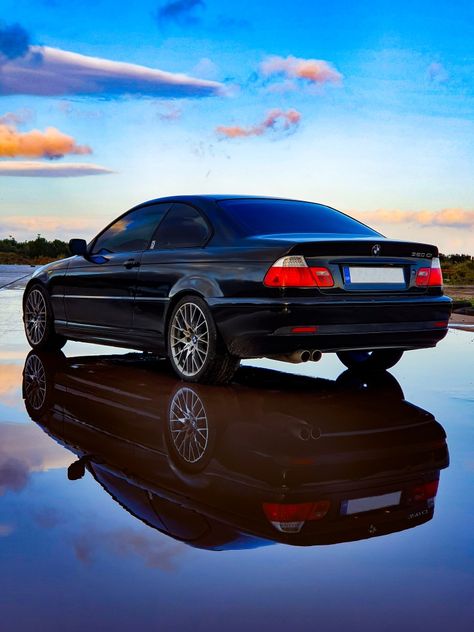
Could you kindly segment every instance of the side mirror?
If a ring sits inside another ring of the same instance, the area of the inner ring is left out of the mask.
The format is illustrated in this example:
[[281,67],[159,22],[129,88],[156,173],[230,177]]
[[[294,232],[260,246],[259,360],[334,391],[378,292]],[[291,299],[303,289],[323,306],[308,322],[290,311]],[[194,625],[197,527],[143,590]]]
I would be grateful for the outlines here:
[[84,256],[84,258],[87,254],[87,242],[83,239],[71,239],[69,242],[69,247],[71,254],[75,255]]

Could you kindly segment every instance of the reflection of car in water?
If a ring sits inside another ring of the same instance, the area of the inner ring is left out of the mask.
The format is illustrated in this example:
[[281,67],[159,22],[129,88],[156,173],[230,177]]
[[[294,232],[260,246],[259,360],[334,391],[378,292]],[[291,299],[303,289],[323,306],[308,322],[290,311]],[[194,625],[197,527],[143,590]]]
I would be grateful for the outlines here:
[[419,525],[432,519],[440,471],[449,464],[444,430],[429,413],[405,401],[399,384],[389,373],[364,378],[346,371],[335,381],[295,376],[264,369],[243,367],[230,387],[215,387],[179,382],[167,372],[165,364],[137,355],[69,358],[31,352],[25,363],[23,388],[27,412],[45,431],[80,458],[68,468],[69,478],[78,479],[87,468],[103,488],[130,513],[158,530],[194,546],[212,549],[247,548],[277,541],[297,545],[328,544],[382,535]]

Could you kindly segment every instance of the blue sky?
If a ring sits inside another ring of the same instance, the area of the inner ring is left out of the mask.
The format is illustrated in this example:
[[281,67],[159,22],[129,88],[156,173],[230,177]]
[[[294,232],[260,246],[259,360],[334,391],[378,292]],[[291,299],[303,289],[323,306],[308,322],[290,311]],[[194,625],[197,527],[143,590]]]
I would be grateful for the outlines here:
[[[62,0],[2,1],[0,9],[0,235],[12,233],[20,238],[41,232],[47,236],[93,235],[100,226],[139,201],[169,194],[211,192],[252,193],[302,198],[330,204],[361,218],[390,236],[434,242],[445,251],[474,252],[474,120],[474,4],[466,2],[280,2],[266,3],[199,0],[144,1],[126,5],[104,0],[71,3]],[[117,66],[116,61],[136,66]]]

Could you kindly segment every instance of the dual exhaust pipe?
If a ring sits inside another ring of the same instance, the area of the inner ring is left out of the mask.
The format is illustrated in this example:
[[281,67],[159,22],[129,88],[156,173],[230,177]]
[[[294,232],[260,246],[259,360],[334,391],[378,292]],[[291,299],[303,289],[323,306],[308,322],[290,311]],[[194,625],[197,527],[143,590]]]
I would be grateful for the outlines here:
[[316,362],[320,360],[322,356],[321,351],[317,350],[298,350],[287,354],[283,354],[270,356],[271,359],[293,363],[299,363],[311,361]]

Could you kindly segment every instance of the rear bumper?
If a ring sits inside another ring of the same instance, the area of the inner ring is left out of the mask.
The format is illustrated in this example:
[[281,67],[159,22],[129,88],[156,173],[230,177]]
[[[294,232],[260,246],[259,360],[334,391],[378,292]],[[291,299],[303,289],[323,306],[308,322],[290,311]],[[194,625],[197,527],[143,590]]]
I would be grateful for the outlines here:
[[[259,357],[287,353],[300,349],[316,349],[327,352],[357,349],[389,348],[412,349],[435,346],[447,333],[447,326],[452,306],[452,300],[444,296],[431,297],[387,298],[320,300],[312,298],[300,298],[290,301],[286,299],[232,299],[220,298],[208,300],[219,330],[230,352],[242,358]],[[316,333],[291,333],[291,327],[316,326]]]

